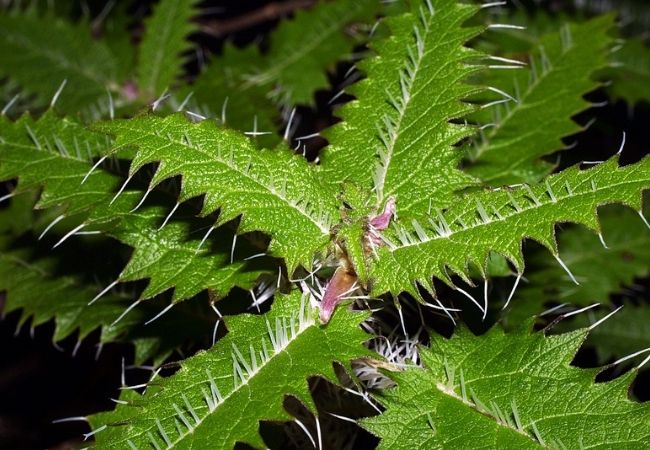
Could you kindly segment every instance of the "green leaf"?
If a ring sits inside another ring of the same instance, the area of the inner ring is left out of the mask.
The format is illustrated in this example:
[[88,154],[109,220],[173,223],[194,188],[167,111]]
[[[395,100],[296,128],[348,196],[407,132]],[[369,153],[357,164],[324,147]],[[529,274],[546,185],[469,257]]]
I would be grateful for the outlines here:
[[[139,304],[131,310],[118,321],[102,328],[100,341],[105,343],[118,341],[134,343],[134,350],[133,364],[138,365],[150,362],[155,366],[159,366],[167,360],[175,350],[185,351],[187,349],[196,350],[197,346],[209,346],[212,333],[218,317],[211,309],[203,297],[198,297],[177,305],[170,311],[157,318],[161,312],[167,307],[166,300],[158,299]],[[98,302],[93,304],[90,308],[100,308],[104,298]],[[127,307],[126,303],[120,312],[122,315]],[[155,318],[154,322],[148,322]]]
[[522,8],[515,8],[507,12],[508,16],[502,16],[503,10],[490,17],[489,9],[485,11],[483,21],[490,23],[496,21],[516,26],[511,28],[494,28],[486,30],[472,45],[484,53],[499,56],[508,56],[517,58],[517,55],[522,56],[531,52],[538,44],[542,37],[556,32],[565,24],[576,19],[568,17],[561,12],[553,15],[542,9],[536,9],[533,14]]
[[[207,288],[212,289],[218,297],[224,296],[234,286],[249,288],[261,273],[262,268],[240,261],[230,262],[230,242],[218,244],[219,252],[213,253],[213,246],[217,247],[216,234],[199,250],[199,244],[206,231],[197,234],[191,226],[192,221],[172,221],[165,227],[159,229],[169,209],[163,206],[143,206],[136,212],[131,212],[145,194],[141,191],[127,191],[114,198],[123,182],[120,177],[98,168],[82,182],[94,164],[89,156],[102,154],[111,142],[106,136],[86,130],[77,121],[58,117],[48,112],[37,121],[26,115],[15,123],[0,117],[0,180],[18,177],[19,181],[16,193],[43,187],[38,204],[40,208],[62,207],[63,216],[69,217],[78,214],[84,218],[85,230],[104,231],[136,249],[130,261],[117,281],[127,281],[149,278],[151,282],[142,294],[142,298],[149,298],[175,286],[173,300],[178,301],[188,298]],[[153,193],[152,199],[164,205],[170,201]],[[243,245],[244,258],[255,253]],[[208,229],[207,220],[201,220],[199,227]]]
[[[165,206],[150,206],[126,214],[116,230],[110,233],[118,239],[134,248],[130,261],[120,274],[119,280],[123,282],[149,278],[149,283],[141,295],[142,299],[150,298],[174,287],[172,301],[178,301],[190,298],[207,288],[218,298],[224,297],[235,285],[247,289],[251,287],[264,271],[263,267],[238,259],[231,261],[232,232],[221,228],[209,234],[214,237],[201,245],[201,241],[210,226],[210,221],[195,219],[184,214],[197,213],[190,210],[175,212],[175,220],[168,222],[165,227],[160,228],[161,221],[169,211]],[[260,252],[241,240],[236,248],[238,256],[248,257]],[[134,199],[139,199],[143,192],[133,192]]]
[[109,326],[128,305],[129,295],[108,294],[103,304],[91,310],[88,304],[97,291],[97,285],[83,281],[80,277],[61,274],[61,268],[65,268],[65,262],[55,256],[44,257],[37,254],[34,242],[29,242],[29,231],[35,228],[42,218],[32,209],[37,196],[34,191],[28,195],[17,195],[12,198],[9,206],[0,210],[0,291],[4,291],[6,300],[2,308],[2,313],[7,314],[17,310],[22,310],[18,322],[20,328],[31,319],[32,328],[54,319],[55,323],[53,342],[61,341],[78,330],[78,341],[82,340],[97,328]]
[[[541,38],[528,58],[528,67],[515,70],[501,70],[489,75],[485,81],[492,87],[509,95],[510,99],[500,94],[488,98],[486,102],[505,101],[490,108],[477,117],[483,124],[488,125],[480,140],[469,150],[469,158],[472,164],[467,171],[489,184],[494,186],[521,183],[535,183],[550,173],[555,166],[539,159],[565,147],[560,138],[579,132],[582,128],[570,118],[591,106],[582,96],[597,88],[599,83],[593,80],[593,75],[608,65],[608,52],[613,40],[607,35],[613,24],[613,16],[602,16],[581,24],[565,24],[559,31]],[[542,122],[545,126],[531,126]]]
[[0,211],[0,235],[15,238],[30,230],[34,227],[35,220],[33,208],[37,198],[38,192],[31,192],[23,193],[14,191],[8,205],[3,205]]
[[[137,47],[133,45],[132,38],[132,34],[129,30],[133,23],[133,15],[130,10],[130,6],[128,3],[120,2],[110,6],[110,10],[101,23],[101,39],[116,57],[118,78],[122,80],[127,80],[132,81],[136,59]],[[97,22],[90,22],[90,26],[97,27]]]
[[[584,345],[595,348],[599,363],[604,364],[610,362],[615,358],[621,358],[650,348],[650,309],[645,303],[638,306],[626,303],[621,310],[592,329]],[[586,314],[578,314],[573,321],[563,321],[556,325],[553,329],[573,329],[591,326],[611,312],[604,310]],[[628,360],[640,364],[648,355],[644,352]]]
[[221,55],[210,62],[198,76],[194,83],[181,89],[177,98],[182,99],[189,98],[187,109],[207,117],[213,117],[223,121],[225,126],[244,132],[262,132],[271,134],[254,137],[260,146],[272,147],[277,143],[278,137],[275,132],[277,126],[275,122],[279,112],[273,100],[269,98],[267,86],[244,84],[246,75],[255,72],[262,56],[258,48],[253,45],[240,50],[226,42]]
[[320,2],[308,11],[299,10],[292,20],[282,21],[271,34],[268,52],[261,53],[257,45],[250,45],[242,49],[228,43],[224,44],[223,52],[209,62],[193,84],[182,89],[177,98],[183,99],[190,95],[187,109],[205,116],[224,119],[224,124],[239,131],[272,133],[258,136],[254,140],[262,147],[273,147],[280,141],[276,131],[280,114],[279,107],[298,104],[314,105],[314,93],[329,86],[326,71],[333,68],[336,62],[347,56],[362,39],[355,32],[352,36],[346,29],[354,22],[371,20],[381,4],[375,0]]
[[56,326],[53,338],[54,342],[61,341],[78,329],[78,340],[82,340],[95,329],[111,324],[128,305],[128,298],[114,294],[107,295],[102,304],[96,307],[87,305],[96,294],[98,286],[85,284],[74,277],[57,275],[53,273],[57,263],[56,258],[36,259],[31,255],[32,251],[28,249],[10,249],[4,244],[0,250],[0,289],[7,292],[6,304],[3,309],[4,314],[22,309],[19,326],[31,319],[31,326],[35,327],[54,318]]
[[[25,253],[18,251],[7,252],[0,250],[0,291],[6,291],[6,301],[3,312],[8,313],[20,310],[19,327],[29,322],[32,329],[54,319],[55,329],[52,339],[55,343],[60,342],[77,332],[76,342],[84,341],[94,330],[101,329],[100,343],[131,342],[135,347],[134,364],[143,364],[150,361],[159,366],[180,345],[194,338],[199,331],[209,336],[211,327],[201,323],[197,326],[197,319],[178,310],[143,331],[143,323],[159,312],[147,304],[130,310],[128,320],[122,319],[113,325],[131,303],[125,295],[109,294],[98,304],[88,305],[89,300],[95,295],[98,286],[85,284],[74,277],[53,276],[45,270],[54,260],[30,260]],[[183,327],[185,333],[169,332],[175,327]]]
[[414,283],[418,282],[431,289],[431,275],[450,283],[448,272],[466,275],[468,263],[484,268],[490,251],[503,255],[515,265],[519,272],[523,272],[523,259],[521,253],[521,241],[525,238],[534,239],[557,255],[553,224],[564,222],[580,223],[594,230],[600,229],[596,212],[598,206],[609,203],[622,203],[640,211],[642,191],[650,187],[650,158],[646,158],[634,165],[619,168],[617,156],[588,170],[581,170],[575,166],[546,179],[544,184],[511,189],[487,191],[468,194],[444,212],[433,213],[428,223],[396,224],[391,233],[385,233],[391,244],[379,249],[379,255],[370,275],[375,279],[374,293],[409,291],[416,294]]
[[[60,270],[68,268],[69,259],[61,255],[39,256],[33,251],[34,243],[29,247],[24,246],[29,235],[24,233],[40,220],[31,209],[33,202],[23,196],[12,199],[13,205],[0,213],[0,229],[4,234],[15,221],[16,202],[30,206],[31,225],[22,229],[21,246],[13,242],[5,234],[0,237],[0,291],[5,291],[4,315],[20,309],[19,328],[30,321],[32,328],[53,320],[56,325],[52,340],[59,343],[78,331],[76,338],[79,343],[97,329],[101,329],[100,343],[131,342],[135,345],[134,364],[143,364],[150,360],[156,365],[161,364],[175,349],[189,342],[201,343],[212,332],[215,316],[205,302],[190,301],[177,306],[172,314],[167,314],[144,327],[144,323],[158,315],[166,307],[165,302],[155,301],[129,308],[134,300],[133,295],[113,291],[103,296],[100,302],[88,304],[100,288],[96,283],[90,283],[77,276],[64,275]],[[128,309],[128,315],[122,315]]]
[[327,326],[321,326],[309,306],[309,299],[295,292],[276,299],[271,312],[263,316],[241,315],[226,319],[230,332],[211,349],[184,361],[179,371],[169,378],[152,380],[141,398],[129,393],[125,398],[130,403],[117,406],[116,411],[92,416],[90,422],[96,432],[97,445],[107,448],[172,446],[222,448],[233,448],[236,442],[243,442],[262,447],[263,443],[258,433],[258,421],[263,420],[285,420],[289,418],[282,405],[285,394],[295,396],[308,404],[312,404],[307,381],[308,377],[319,375],[335,379],[332,361],[340,361],[348,367],[350,359],[367,354],[361,343],[368,337],[358,325],[367,315],[339,309]]
[[62,341],[78,330],[77,341],[83,340],[94,330],[101,328],[100,343],[131,342],[135,345],[134,364],[143,364],[150,361],[159,366],[176,349],[189,342],[200,343],[211,334],[216,317],[205,301],[189,301],[175,307],[173,314],[167,314],[144,326],[142,324],[156,317],[165,307],[166,301],[150,301],[132,308],[133,296],[123,291],[120,293],[113,291],[103,296],[100,302],[89,304],[100,288],[96,283],[89,283],[79,276],[66,275],[69,271],[69,255],[53,254],[47,257],[39,256],[32,250],[38,246],[29,232],[39,230],[57,214],[56,210],[41,212],[32,209],[37,196],[35,191],[28,195],[20,195],[12,197],[10,206],[0,210],[0,291],[5,291],[4,314],[21,309],[18,323],[21,327],[31,319],[31,326],[35,327],[51,320],[55,322],[54,342]]
[[323,161],[328,180],[335,183],[348,179],[367,189],[373,188],[376,194],[376,206],[380,208],[388,197],[396,196],[398,214],[405,218],[425,213],[431,204],[436,207],[447,206],[452,200],[452,193],[473,183],[472,179],[458,169],[461,154],[453,145],[471,133],[470,128],[448,122],[467,114],[473,107],[460,101],[478,89],[461,82],[478,69],[467,64],[469,59],[478,54],[462,45],[477,34],[480,29],[463,27],[464,22],[476,12],[476,7],[446,0],[433,0],[424,2],[414,2],[412,13],[386,19],[392,36],[373,45],[376,55],[362,62],[358,68],[368,76],[349,91],[358,99],[342,107],[339,115],[344,120],[325,133],[331,144],[325,151]]
[[93,39],[86,24],[73,25],[51,16],[39,17],[33,14],[23,14],[15,11],[0,16],[0,77],[7,77],[20,85],[25,92],[36,96],[41,107],[48,106],[64,80],[66,83],[56,102],[56,109],[63,112],[77,114],[81,111],[89,113],[92,109],[107,111],[108,106],[107,88],[115,93],[119,88],[120,80],[116,78],[117,62],[106,45]]
[[145,97],[154,98],[160,95],[175,82],[182,72],[182,67],[184,60],[181,54],[191,48],[187,38],[195,29],[190,20],[196,13],[195,6],[196,0],[162,0],[155,6],[153,14],[145,21],[145,32],[140,47],[137,68],[137,79],[139,89],[144,93]]
[[587,329],[551,337],[528,331],[529,321],[525,328],[505,335],[497,326],[481,337],[474,336],[465,329],[449,340],[434,338],[430,348],[420,351],[424,368],[415,367],[393,376],[399,387],[385,392],[383,399],[387,410],[384,414],[365,420],[362,425],[382,438],[379,448],[443,448],[447,449],[486,448],[643,448],[650,445],[650,409],[647,405],[630,401],[627,393],[636,370],[603,384],[593,382],[597,371],[580,369],[569,365],[580,345],[586,337]]
[[506,317],[509,323],[520,323],[523,319],[542,312],[546,302],[569,303],[575,305],[584,306],[597,302],[604,302],[613,294],[619,292],[622,287],[631,285],[636,277],[644,277],[650,273],[650,232],[636,212],[622,208],[613,208],[600,212],[599,217],[603,242],[608,246],[605,248],[597,235],[583,228],[572,228],[561,231],[558,236],[559,256],[580,283],[576,285],[552,256],[542,251],[534,253],[528,261],[530,272],[525,275],[529,282],[518,289],[513,299]]
[[355,35],[345,29],[351,24],[360,21],[371,21],[379,8],[380,3],[374,0],[342,0],[333,2],[329,1],[321,1],[308,11],[298,10],[292,20],[282,21],[276,30],[271,34],[269,50],[261,59],[254,73],[249,73],[245,81],[245,85],[273,86],[276,91],[272,94],[284,104],[303,104],[314,105],[314,91],[329,87],[326,71],[333,68],[338,61],[350,57],[355,45],[360,43],[361,39],[351,39]]
[[0,117],[0,180],[19,178],[18,192],[44,187],[37,207],[43,208],[66,205],[65,212],[68,216],[88,211],[94,205],[111,198],[111,192],[119,187],[119,178],[100,171],[89,178],[85,187],[81,182],[90,169],[94,157],[98,156],[110,146],[110,139],[98,133],[90,132],[74,119],[57,117],[52,111],[47,111],[38,121],[27,115],[13,123],[5,117]]
[[[650,102],[649,84],[650,76],[650,54],[647,43],[640,37],[630,37],[621,44],[614,46],[607,56],[609,66],[598,72],[596,78],[607,83],[607,91],[614,100],[623,100],[632,105],[642,101]],[[538,46],[542,37],[555,32],[568,22],[580,23],[584,21],[584,15],[572,16],[562,13],[552,15],[542,10],[536,10],[533,15],[516,8],[507,18],[507,23],[524,27],[525,31],[514,29],[500,29],[486,33],[475,43],[476,47],[487,53],[519,58]],[[623,5],[617,2],[615,10],[621,30],[614,35],[636,36],[630,32],[629,26],[641,26],[645,14],[630,5]],[[612,12],[611,5],[602,4],[600,13]],[[579,7],[585,7],[585,3]]]
[[273,237],[269,249],[273,255],[285,257],[290,274],[298,263],[310,268],[315,253],[323,251],[329,240],[330,228],[339,215],[335,189],[320,182],[317,177],[320,168],[309,164],[301,157],[282,151],[257,150],[245,136],[226,129],[219,129],[211,120],[192,125],[180,113],[164,118],[147,116],[101,124],[100,129],[116,136],[117,149],[136,146],[137,152],[129,170],[133,174],[146,163],[161,162],[152,182],[152,186],[167,178],[181,174],[183,179],[180,201],[205,194],[203,213],[208,214],[220,208],[219,222],[223,223],[242,214],[240,231],[264,231]]
[[622,99],[632,106],[642,101],[650,103],[650,48],[641,39],[629,39],[611,56],[617,67],[607,70],[603,74],[604,78],[611,79],[612,83],[607,90],[614,99]]

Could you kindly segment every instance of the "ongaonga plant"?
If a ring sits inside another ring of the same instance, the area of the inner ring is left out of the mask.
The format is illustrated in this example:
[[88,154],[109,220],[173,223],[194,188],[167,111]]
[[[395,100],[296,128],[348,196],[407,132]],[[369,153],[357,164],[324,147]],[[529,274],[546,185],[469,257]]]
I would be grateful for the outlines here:
[[[6,312],[21,308],[33,326],[56,319],[55,342],[77,331],[79,340],[101,327],[101,342],[134,342],[137,365],[151,360],[156,368],[145,385],[123,386],[114,410],[85,417],[92,429],[86,436],[99,448],[231,448],[238,442],[264,448],[259,422],[293,420],[314,448],[325,448],[322,419],[357,422],[379,438],[383,448],[642,448],[650,446],[650,408],[627,397],[637,369],[606,383],[594,383],[595,372],[569,366],[589,331],[610,316],[578,331],[555,335],[532,331],[534,319],[509,324],[507,333],[498,325],[479,337],[462,327],[449,339],[437,335],[420,316],[432,340],[423,348],[405,327],[402,305],[413,297],[415,308],[428,309],[456,324],[461,311],[439,292],[456,292],[470,299],[485,320],[489,313],[490,282],[514,274],[513,288],[504,300],[525,303],[516,290],[526,270],[521,241],[531,239],[545,247],[573,283],[581,279],[561,257],[554,238],[556,223],[582,224],[606,242],[597,208],[614,202],[632,208],[646,224],[641,196],[650,186],[650,157],[621,167],[617,148],[609,159],[560,170],[542,158],[564,147],[560,139],[581,129],[570,117],[590,106],[581,96],[599,86],[594,76],[610,64],[613,18],[605,15],[532,38],[535,44],[515,59],[505,50],[491,57],[476,44],[486,30],[518,27],[493,23],[485,11],[500,4],[479,5],[452,0],[419,0],[383,7],[372,1],[324,2],[284,23],[272,34],[268,53],[228,46],[189,86],[178,79],[196,2],[161,0],[147,20],[134,74],[120,52],[124,43],[109,28],[103,41],[74,39],[81,30],[37,10],[13,9],[0,18],[0,52],[14,55],[2,73],[32,96],[27,108],[41,113],[9,119],[10,103],[0,119],[0,179],[17,180],[0,215],[1,245],[0,287],[6,291]],[[367,39],[370,49],[356,65],[344,92],[355,97],[335,112],[341,121],[320,134],[329,141],[316,160],[307,160],[300,151],[307,136],[294,139],[298,148],[289,148],[296,118],[290,105],[312,102],[310,94],[327,84],[322,72]],[[61,277],[62,250],[78,241],[93,245],[108,236],[133,248],[128,264],[98,289],[83,270]],[[361,420],[315,404],[307,380],[318,375],[335,382],[347,368],[346,388],[378,414]],[[47,58],[67,82],[59,87],[45,112],[38,107],[45,85],[35,83],[18,52]],[[209,336],[213,345],[177,363],[177,372],[163,377],[159,370],[175,348]],[[377,308],[396,311],[402,338],[379,336]],[[63,31],[53,38],[54,51],[41,55],[39,25],[50,21]],[[315,413],[309,421],[291,416],[285,407],[286,396],[295,397]],[[245,302],[250,312],[227,315],[221,306],[223,298]],[[77,67],[79,51],[100,55],[97,66]],[[138,295],[114,289],[119,283],[138,286],[137,280],[149,280]],[[610,273],[614,290],[633,276]],[[279,136],[259,126],[285,121]],[[36,250],[46,242],[56,249],[46,259]],[[471,295],[478,281],[483,300]],[[131,113],[153,100],[147,112]]]

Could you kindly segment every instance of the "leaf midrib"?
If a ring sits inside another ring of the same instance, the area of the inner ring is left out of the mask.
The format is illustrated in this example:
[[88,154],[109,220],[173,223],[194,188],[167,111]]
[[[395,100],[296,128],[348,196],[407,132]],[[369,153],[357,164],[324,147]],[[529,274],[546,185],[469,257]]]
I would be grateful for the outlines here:
[[[209,160],[211,159],[224,166],[228,169],[239,174],[243,177],[250,180],[277,198],[281,199],[285,203],[292,209],[298,212],[314,224],[320,230],[323,235],[329,235],[329,225],[321,223],[297,205],[294,205],[290,199],[281,195],[273,189],[254,177],[249,173],[242,171],[239,167],[230,165],[227,160],[218,157],[214,154],[206,152],[203,148],[188,144],[180,140],[177,141],[151,131],[129,126],[130,122],[124,123],[124,128],[136,134],[140,135],[141,140],[147,136],[153,140],[157,139],[165,141],[171,145],[175,144],[198,152],[205,156]],[[204,161],[197,164],[201,165],[208,164]],[[159,162],[163,158],[158,158]]]
[[[168,450],[174,447],[181,442],[205,421],[209,417],[225,404],[228,399],[234,395],[243,387],[247,385],[253,378],[270,364],[278,356],[285,352],[289,346],[295,342],[303,333],[313,327],[316,323],[313,319],[309,309],[306,316],[309,323],[299,328],[296,334],[290,337],[286,344],[281,347],[271,355],[267,361],[259,365],[257,370],[255,371],[226,395],[222,396],[222,400],[213,411],[209,411],[205,416],[201,417],[198,423],[195,422],[194,428],[176,439],[170,445],[165,448]],[[157,428],[153,425],[138,434],[143,435],[146,433]],[[195,409],[204,409],[209,407],[206,405],[201,405],[201,407],[194,406]],[[188,387],[191,388],[197,386],[195,385]],[[262,339],[266,339],[266,334]],[[131,440],[126,438],[126,441]],[[236,377],[237,374],[232,375]],[[201,383],[205,381],[204,379]]]
[[[70,153],[64,154],[59,151],[52,151],[51,149],[43,148],[39,148],[34,144],[31,145],[19,143],[14,141],[6,141],[0,143],[0,145],[6,145],[17,149],[21,149],[40,152],[46,155],[50,155],[55,158],[59,158],[70,161],[81,162],[85,164],[89,164],[89,160],[81,158],[75,156]],[[43,162],[43,159],[34,161],[35,165]],[[16,159],[16,161],[23,161],[20,159]]]
[[357,14],[358,10],[356,7],[350,9],[344,20],[339,22],[333,21],[334,25],[326,28],[326,32],[317,34],[317,37],[307,45],[300,47],[300,50],[292,54],[291,57],[279,59],[280,63],[275,65],[271,65],[268,69],[263,72],[248,77],[248,81],[243,84],[247,87],[257,84],[264,84],[274,79],[274,77],[284,69],[299,60],[340,29],[341,22],[349,20]]
[[475,412],[491,419],[494,424],[526,437],[538,447],[551,450],[551,448],[543,445],[527,433],[521,431],[516,428],[511,427],[508,423],[503,423],[490,414],[479,410],[476,404],[465,400],[452,389],[447,388],[443,383],[439,382],[435,384],[435,388],[444,395],[453,399],[461,403]]
[[[516,113],[529,107],[525,100],[529,97],[548,76],[556,70],[556,66],[561,64],[568,54],[575,46],[572,41],[570,44],[562,47],[562,51],[558,57],[558,62],[551,66],[549,70],[542,70],[528,87],[525,92],[521,96],[515,106],[508,110],[504,118],[492,128],[487,138],[487,143],[477,148],[473,158],[476,161],[480,159],[481,155],[492,148],[491,141]],[[522,161],[516,161],[516,163],[510,164],[509,169],[519,164]],[[535,58],[532,54],[530,58]],[[498,177],[494,175],[493,179]],[[528,71],[530,76],[530,69]]]
[[433,241],[446,239],[450,239],[453,235],[495,223],[508,221],[512,218],[532,210],[536,210],[550,205],[559,203],[565,200],[569,200],[583,196],[592,195],[597,192],[601,191],[614,189],[619,186],[633,184],[640,184],[639,180],[633,179],[633,180],[611,184],[588,191],[570,194],[562,197],[556,196],[556,201],[554,202],[550,199],[538,205],[532,204],[528,207],[521,207],[518,211],[516,210],[509,215],[499,218],[491,215],[491,221],[477,223],[462,228],[445,235],[437,235],[425,240],[421,240],[417,242],[400,245],[388,250],[391,254],[399,250],[410,247],[418,247]]
[[[154,53],[153,63],[151,64],[152,70],[147,78],[149,79],[146,86],[153,87],[157,84],[161,70],[162,62],[166,53],[164,52],[165,45],[168,41],[172,28],[168,26],[164,26],[163,36],[157,36],[156,41],[159,45],[156,46],[156,50]],[[171,8],[170,13],[165,19],[165,24],[172,22],[177,13],[179,5],[179,1],[173,2],[173,8]],[[146,75],[142,75],[143,80]]]
[[[423,49],[422,53],[417,55],[417,60],[411,78],[407,101],[403,105],[402,110],[398,112],[398,117],[395,123],[395,131],[393,137],[390,138],[389,147],[385,158],[379,159],[382,163],[379,167],[379,171],[380,175],[375,190],[377,194],[377,205],[379,207],[384,198],[384,192],[385,182],[392,159],[395,146],[401,135],[426,113],[423,113],[412,122],[406,126],[406,129],[400,130],[402,122],[407,112],[408,107],[412,100],[425,88],[421,87],[417,90],[411,91],[415,86],[415,81],[420,70],[423,59],[437,47],[441,43],[436,43],[433,48]],[[435,79],[435,77],[444,67],[453,61],[447,60],[445,64],[437,68],[436,72],[432,73],[429,79],[425,83],[425,87]],[[429,23],[424,30],[422,41],[426,43],[428,35],[432,32],[433,26]],[[414,142],[410,142],[404,150],[408,150],[410,146],[414,145]],[[391,190],[394,191],[405,182],[402,182]],[[427,133],[423,133],[417,140],[421,139]],[[413,172],[406,177],[409,179],[413,176]],[[413,47],[417,49],[417,41]],[[434,17],[443,21],[439,16]],[[433,14],[431,14],[430,18],[434,18]]]

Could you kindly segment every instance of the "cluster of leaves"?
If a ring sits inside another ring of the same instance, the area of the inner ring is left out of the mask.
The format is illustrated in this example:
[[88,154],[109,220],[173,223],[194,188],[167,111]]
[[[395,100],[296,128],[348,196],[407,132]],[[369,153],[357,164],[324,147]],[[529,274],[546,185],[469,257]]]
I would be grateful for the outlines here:
[[[0,290],[5,291],[4,313],[20,310],[19,324],[55,321],[54,343],[76,333],[79,341],[100,329],[100,343],[133,342],[136,363],[164,367],[176,349],[203,350],[177,363],[177,372],[162,377],[157,369],[145,386],[123,386],[115,409],[87,418],[98,448],[231,448],[238,442],[269,447],[258,430],[261,421],[294,421],[306,445],[328,446],[330,423],[357,422],[388,448],[650,447],[650,409],[627,394],[639,368],[607,382],[594,383],[597,372],[569,366],[582,342],[595,346],[602,364],[648,348],[648,301],[612,297],[649,273],[650,257],[642,193],[650,187],[650,157],[622,166],[622,149],[593,149],[606,160],[563,168],[555,159],[557,152],[571,153],[564,139],[585,129],[574,117],[593,106],[584,96],[610,82],[606,93],[631,105],[650,100],[647,84],[650,52],[638,37],[622,41],[612,15],[530,15],[518,10],[454,0],[416,0],[385,5],[373,0],[321,1],[281,22],[264,43],[240,48],[229,43],[197,71],[192,71],[193,41],[201,29],[201,1],[159,0],[139,26],[144,29],[139,44],[131,44],[128,7],[70,21],[75,12],[34,4],[8,6],[0,16],[1,95],[6,102],[0,118],[0,179],[7,182],[0,218]],[[332,100],[355,97],[335,111],[340,123],[294,140],[297,107],[315,107],[315,91],[326,89],[338,63],[350,67]],[[339,397],[350,392],[379,416],[362,420],[363,407],[349,414],[322,404],[308,382],[316,376],[340,384]],[[531,331],[549,312],[569,316],[594,300],[608,305],[595,316],[546,331]],[[329,143],[314,160],[304,157],[309,138],[321,134]],[[494,326],[482,336],[473,335],[471,307],[480,310],[479,322]],[[449,340],[437,333],[440,322],[462,322]],[[610,319],[610,298],[632,304]],[[287,398],[298,398],[309,420],[287,406]],[[498,288],[515,277],[514,288],[500,297]]]

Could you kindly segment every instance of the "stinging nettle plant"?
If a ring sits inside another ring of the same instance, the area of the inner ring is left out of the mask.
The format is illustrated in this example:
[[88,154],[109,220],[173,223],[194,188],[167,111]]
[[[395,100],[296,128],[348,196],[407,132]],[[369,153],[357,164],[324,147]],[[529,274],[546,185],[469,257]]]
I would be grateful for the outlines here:
[[[643,42],[620,40],[613,15],[577,17],[530,16],[499,3],[476,3],[453,0],[414,0],[385,4],[369,0],[322,1],[281,21],[260,47],[224,44],[221,54],[189,70],[196,33],[218,34],[201,12],[202,1],[159,0],[144,20],[140,43],[133,45],[126,30],[130,9],[121,6],[70,22],[67,7],[9,5],[0,16],[1,93],[6,103],[0,118],[0,178],[7,181],[0,218],[0,288],[5,295],[4,313],[20,310],[19,325],[55,322],[54,343],[76,335],[77,344],[99,329],[99,344],[133,343],[135,364],[153,366],[149,382],[129,386],[124,369],[114,410],[77,418],[89,423],[86,441],[101,449],[232,448],[239,442],[255,447],[280,446],[260,430],[260,422],[283,422],[296,447],[352,448],[360,427],[376,437],[380,448],[642,448],[650,446],[650,408],[628,393],[647,355],[618,338],[627,324],[637,341],[648,346],[648,302],[625,307],[622,322],[605,307],[572,328],[556,321],[585,311],[650,272],[650,233],[642,195],[650,186],[650,158],[622,166],[623,146],[593,151],[608,158],[562,167],[553,155],[568,148],[562,139],[586,129],[572,119],[592,106],[583,96],[603,86],[632,104],[649,99],[624,87],[644,75],[626,66],[624,58],[650,60]],[[315,92],[330,88],[331,74],[342,60],[349,67],[327,105],[336,105],[337,124],[296,137],[301,112],[317,105]],[[603,364],[633,360],[637,367],[611,380],[596,383],[597,370],[570,366],[583,342],[594,344]],[[315,379],[335,390],[336,402],[326,403]],[[320,136],[328,142],[319,152],[307,146]],[[535,327],[547,315],[558,318],[542,331]]]

